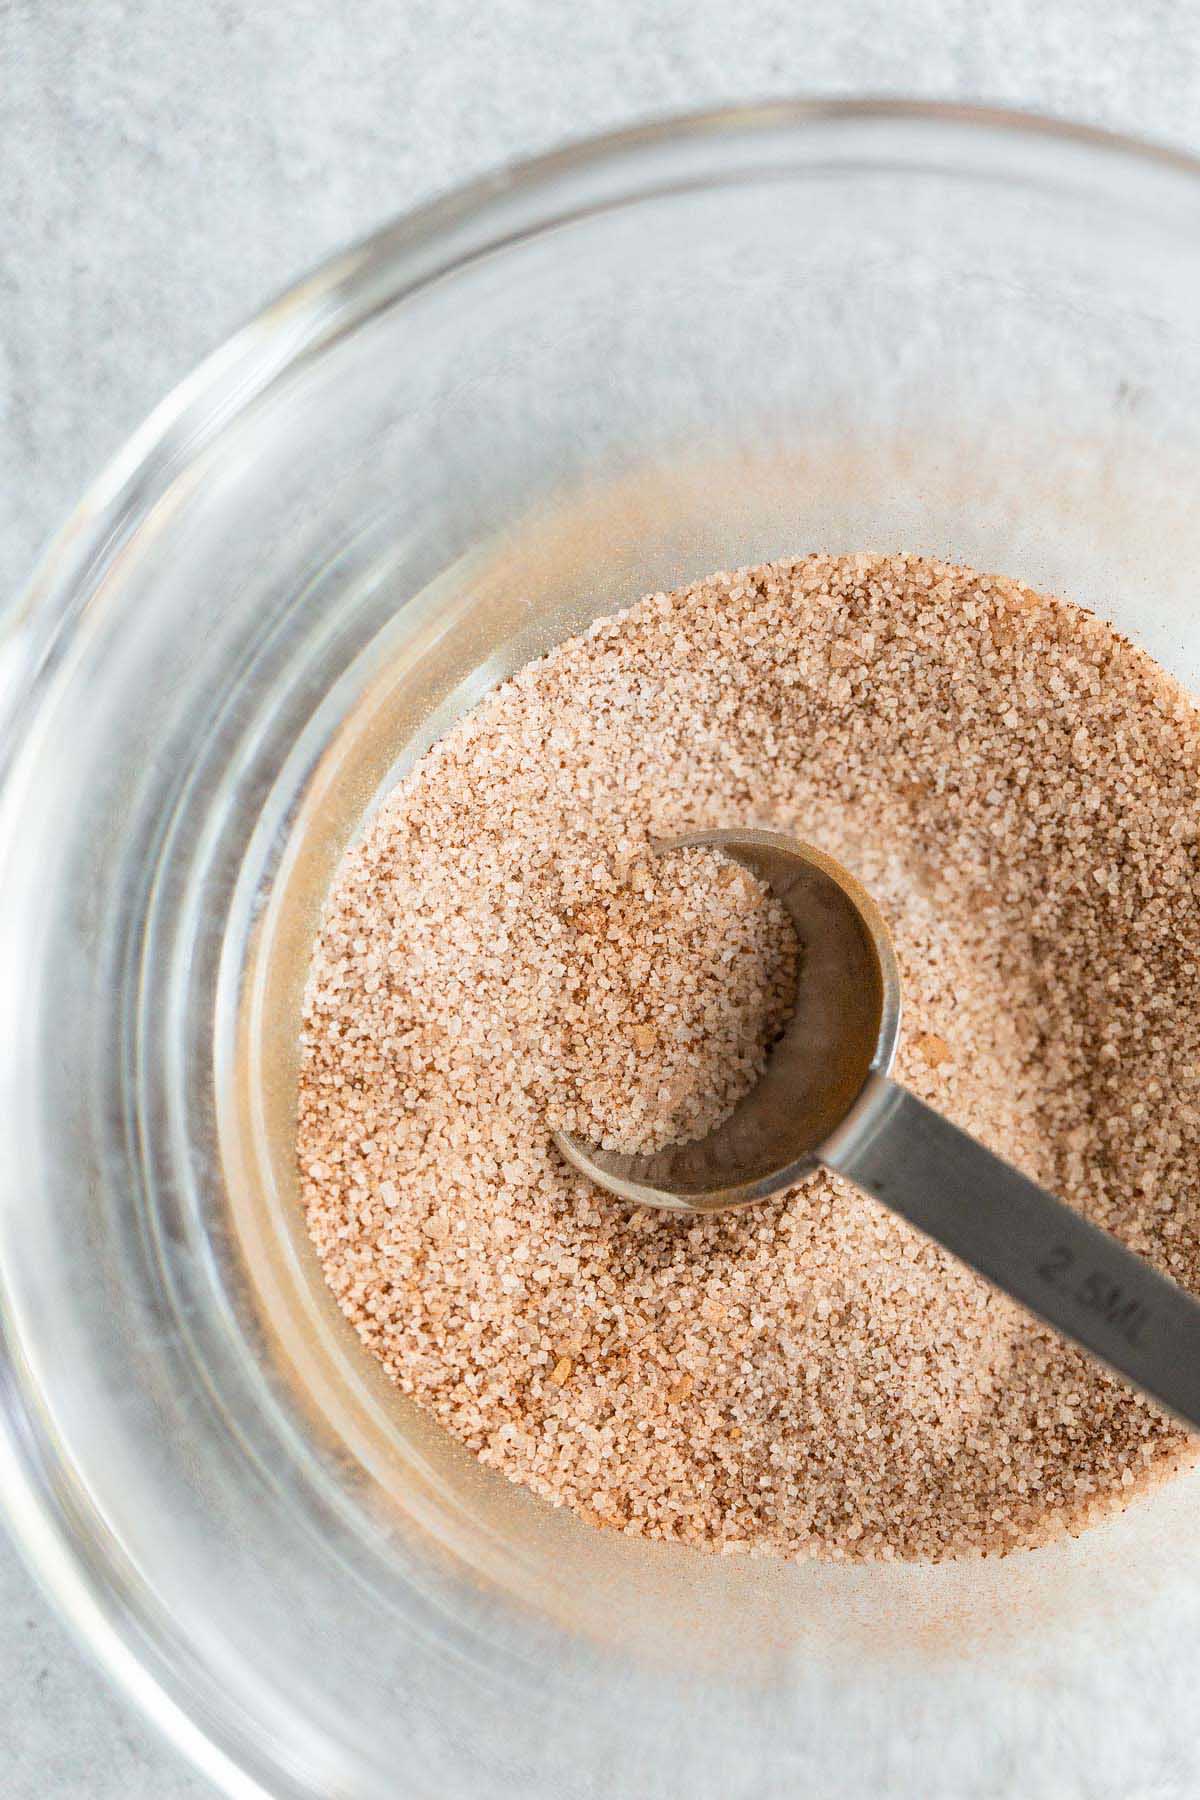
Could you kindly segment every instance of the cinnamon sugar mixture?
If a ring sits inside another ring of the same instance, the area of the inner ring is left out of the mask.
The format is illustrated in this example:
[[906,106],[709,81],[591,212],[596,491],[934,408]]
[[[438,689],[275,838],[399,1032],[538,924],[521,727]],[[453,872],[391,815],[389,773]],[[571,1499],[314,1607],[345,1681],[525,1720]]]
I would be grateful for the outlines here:
[[598,1525],[711,1548],[846,1558],[933,1558],[1033,1544],[1078,1528],[1189,1458],[1183,1430],[874,1202],[824,1171],[782,1199],[706,1219],[635,1211],[564,1166],[548,1139],[552,1125],[631,1150],[704,1133],[755,1080],[795,982],[797,948],[778,906],[747,874],[705,850],[646,861],[647,837],[750,823],[792,831],[841,858],[879,902],[895,936],[907,1007],[896,1073],[919,1094],[1189,1287],[1200,1283],[1200,714],[1174,680],[1092,615],[1011,581],[913,557],[806,557],[651,596],[528,667],[452,728],[393,793],[344,860],[327,903],[306,996],[297,1150],[308,1223],[333,1294],[393,1380],[490,1465]]

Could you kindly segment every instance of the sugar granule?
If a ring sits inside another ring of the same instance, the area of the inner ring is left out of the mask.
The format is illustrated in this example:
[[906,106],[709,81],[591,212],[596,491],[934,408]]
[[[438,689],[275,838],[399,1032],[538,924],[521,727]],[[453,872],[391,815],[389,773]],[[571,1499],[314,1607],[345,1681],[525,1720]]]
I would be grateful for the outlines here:
[[748,876],[704,851],[647,860],[647,840],[711,826],[769,825],[814,841],[844,862],[875,895],[895,935],[907,1006],[897,1074],[917,1092],[1187,1286],[1200,1287],[1200,715],[1175,680],[1090,613],[1012,581],[914,557],[805,557],[653,595],[529,666],[450,730],[391,795],[343,861],[326,906],[306,993],[297,1153],[309,1228],[334,1295],[392,1379],[489,1464],[598,1525],[711,1548],[863,1559],[1005,1551],[1079,1529],[1190,1459],[1189,1437],[1155,1408],[840,1178],[821,1172],[781,1200],[710,1218],[647,1214],[600,1193],[557,1158],[554,1124],[631,1149],[704,1132],[754,1080],[785,1008],[797,952],[772,902]]

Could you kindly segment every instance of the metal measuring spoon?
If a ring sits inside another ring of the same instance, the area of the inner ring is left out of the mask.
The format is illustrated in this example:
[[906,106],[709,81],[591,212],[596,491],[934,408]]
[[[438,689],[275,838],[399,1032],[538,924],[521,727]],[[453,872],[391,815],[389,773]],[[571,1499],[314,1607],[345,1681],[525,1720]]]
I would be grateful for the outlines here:
[[639,1204],[702,1213],[745,1205],[783,1190],[822,1165],[853,1181],[1051,1325],[1135,1384],[1193,1428],[1200,1431],[1200,1301],[948,1121],[889,1077],[900,1029],[901,994],[898,968],[886,925],[870,896],[836,861],[791,837],[762,830],[712,830],[657,844],[657,852],[694,847],[717,848],[757,875],[789,910],[803,954],[795,1009],[758,1083],[714,1132],[700,1140],[643,1156],[596,1150],[561,1132],[554,1139],[568,1161],[604,1188]]

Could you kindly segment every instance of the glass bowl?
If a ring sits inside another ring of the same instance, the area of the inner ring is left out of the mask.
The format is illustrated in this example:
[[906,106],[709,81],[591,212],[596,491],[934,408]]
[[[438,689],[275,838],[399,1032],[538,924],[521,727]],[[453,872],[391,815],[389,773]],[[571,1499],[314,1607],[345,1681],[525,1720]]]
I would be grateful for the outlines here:
[[1190,1475],[1076,1541],[997,1562],[865,1567],[721,1559],[594,1531],[483,1470],[391,1389],[327,1297],[299,1221],[290,1162],[297,1008],[316,911],[340,852],[375,795],[488,686],[596,614],[710,570],[803,551],[910,548],[1004,571],[1096,607],[1191,685],[1200,686],[1200,167],[1185,158],[1032,119],[923,105],[787,104],[723,112],[635,130],[495,175],[385,230],[298,284],[218,352],[150,419],[68,523],[0,642],[4,745],[0,776],[0,1314],[4,1331],[2,1489],[13,1526],[48,1586],[112,1673],[229,1793],[310,1796],[652,1796],[1131,1794],[1195,1785],[1200,1547]]

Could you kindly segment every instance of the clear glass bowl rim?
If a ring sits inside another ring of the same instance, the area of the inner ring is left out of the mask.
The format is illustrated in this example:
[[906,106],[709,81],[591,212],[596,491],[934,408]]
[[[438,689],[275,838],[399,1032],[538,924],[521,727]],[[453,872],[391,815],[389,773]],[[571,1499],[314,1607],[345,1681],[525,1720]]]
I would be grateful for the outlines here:
[[[995,146],[991,171],[1002,176],[1024,164],[1045,175],[1060,172],[1064,160],[1082,156],[1093,193],[1113,180],[1173,214],[1181,229],[1200,234],[1200,159],[1182,150],[1029,112],[958,103],[865,97],[827,100],[787,99],[686,112],[587,138],[562,149],[505,165],[399,217],[321,263],[275,298],[168,394],[98,476],[48,547],[25,592],[0,617],[0,777],[25,722],[35,716],[41,684],[57,660],[57,650],[148,513],[230,423],[290,372],[386,307],[467,262],[572,217],[644,198],[658,152],[695,147],[702,164],[692,181],[702,184],[753,172],[740,164],[719,178],[711,158],[720,142],[796,138],[830,127],[916,128],[933,151],[951,145]],[[4,1325],[4,1272],[0,1269],[0,1349],[5,1391],[0,1414],[0,1497],[9,1528],[33,1571],[80,1641],[178,1749],[228,1793],[262,1795],[265,1791],[228,1753],[212,1720],[200,1725],[142,1664],[135,1649],[140,1626],[122,1591],[118,1572],[95,1559],[60,1497],[54,1466],[65,1448],[40,1439],[20,1389],[21,1358]]]

